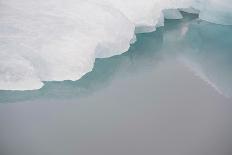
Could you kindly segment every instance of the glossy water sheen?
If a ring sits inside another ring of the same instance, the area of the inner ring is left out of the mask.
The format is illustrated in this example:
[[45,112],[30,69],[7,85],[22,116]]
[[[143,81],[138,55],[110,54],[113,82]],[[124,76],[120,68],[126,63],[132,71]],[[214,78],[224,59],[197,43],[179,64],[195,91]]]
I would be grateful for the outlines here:
[[165,26],[152,33],[138,35],[136,43],[126,53],[106,59],[97,59],[94,70],[86,75],[80,81],[48,82],[41,90],[20,92],[14,91],[0,91],[0,129],[0,151],[4,155],[101,155],[148,155],[152,154],[161,155],[232,155],[232,148],[232,112],[232,27],[213,24],[199,20],[196,15],[188,15],[182,20],[170,20],[165,22]]

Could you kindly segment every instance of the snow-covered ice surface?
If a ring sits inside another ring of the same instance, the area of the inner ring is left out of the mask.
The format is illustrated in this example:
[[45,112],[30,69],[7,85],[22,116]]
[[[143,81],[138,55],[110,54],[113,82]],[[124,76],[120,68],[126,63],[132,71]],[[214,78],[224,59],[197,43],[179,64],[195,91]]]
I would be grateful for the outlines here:
[[232,25],[232,9],[231,0],[140,0],[49,0],[45,1],[31,0],[0,0],[0,90],[25,90],[38,89],[43,86],[43,81],[51,81],[78,80],[84,75],[92,70],[96,58],[102,58],[109,57],[120,54],[127,51],[132,43],[135,41],[134,33],[149,32],[154,31],[158,26],[162,26],[164,21],[163,18],[174,19],[181,19],[182,17],[177,8],[190,13],[199,13],[200,18],[207,21],[219,24],[228,25]]
[[46,82],[44,87],[38,90],[22,91],[0,91],[0,155],[7,155],[232,155],[232,135],[232,98],[225,98],[232,94],[232,26],[225,26],[214,24],[199,20],[196,15],[182,14],[183,20],[165,20],[165,26],[158,28],[154,33],[137,34],[137,40],[128,51],[123,54],[104,59],[96,59],[94,69],[78,81]]
[[[209,23],[198,19],[197,15],[194,15],[182,13],[183,19],[177,20],[165,20],[165,26],[157,29],[157,31],[151,33],[137,34],[137,40],[126,53],[105,59],[96,59],[94,67],[92,71],[85,75],[80,80],[74,81],[68,81],[54,82],[56,81],[45,82],[45,85],[42,89],[30,91],[8,91],[0,90],[0,103],[9,102],[16,102],[30,100],[39,100],[62,99],[67,100],[72,98],[77,99],[83,96],[89,95],[102,89],[112,83],[112,79],[119,77],[126,78],[129,76],[135,77],[146,72],[151,72],[157,68],[158,64],[164,61],[175,60],[179,62],[189,70],[191,70],[194,75],[204,81],[213,89],[223,96],[231,98],[232,96],[232,55],[231,51],[232,47],[232,26],[227,26]],[[154,78],[154,82],[159,79]],[[177,79],[173,79],[174,82]]]

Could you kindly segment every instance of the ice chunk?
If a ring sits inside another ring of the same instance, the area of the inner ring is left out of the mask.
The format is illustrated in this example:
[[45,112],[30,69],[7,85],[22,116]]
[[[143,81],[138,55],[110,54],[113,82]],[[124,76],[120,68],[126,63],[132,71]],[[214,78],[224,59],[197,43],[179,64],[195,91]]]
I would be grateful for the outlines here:
[[[7,89],[7,85],[11,89],[15,89],[19,90],[24,89],[40,88],[42,85],[42,81],[48,81],[77,80],[92,69],[96,57],[107,57],[127,51],[130,45],[130,42],[134,35],[134,25],[123,15],[115,9],[106,7],[98,4],[81,1],[68,0],[64,2],[63,0],[49,0],[45,2],[41,2],[34,0],[29,1],[25,0],[20,1],[14,0],[1,1],[0,20],[0,41],[0,54],[7,53],[7,57],[0,57],[0,78],[0,89]],[[18,61],[14,55],[18,55],[19,59]],[[23,76],[25,73],[26,77]]]
[[[123,53],[128,50],[131,43],[133,43],[134,33],[139,33],[155,31],[156,27],[164,25],[164,17],[178,19],[182,18],[181,14],[176,10],[179,8],[189,8],[191,7],[200,11],[200,18],[213,22],[223,24],[232,24],[232,14],[230,0],[149,0],[87,0],[49,0],[45,1],[31,0],[1,0],[0,5],[0,55],[8,55],[0,57],[0,84],[0,89],[7,89],[7,85],[11,89],[27,89],[40,88],[42,85],[42,81],[49,81],[76,80],[80,79],[83,75],[92,70],[95,58],[104,58]],[[194,12],[193,10],[187,9],[188,12]],[[25,73],[26,77],[21,76]]]
[[200,13],[200,17],[201,19],[209,21],[215,23],[227,25],[232,25],[232,1],[230,0],[220,0],[222,1],[214,0],[208,0],[204,8],[205,9],[202,9]]
[[179,10],[175,9],[167,9],[163,10],[165,20],[166,19],[182,19],[183,17],[181,13],[180,14]]

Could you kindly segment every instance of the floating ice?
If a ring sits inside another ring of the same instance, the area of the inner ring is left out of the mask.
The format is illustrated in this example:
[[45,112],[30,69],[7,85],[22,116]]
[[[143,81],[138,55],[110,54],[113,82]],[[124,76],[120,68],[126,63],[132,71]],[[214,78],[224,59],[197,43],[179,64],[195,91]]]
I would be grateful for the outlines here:
[[134,33],[149,32],[155,30],[157,26],[163,26],[164,16],[167,18],[178,19],[182,18],[177,8],[181,8],[184,11],[195,13],[200,9],[200,18],[213,22],[227,25],[232,23],[232,10],[229,0],[223,0],[219,1],[213,0],[115,0],[49,0],[45,1],[31,0],[2,0],[0,3],[0,89],[13,90],[18,90],[39,89],[43,85],[42,81],[52,81],[75,80],[80,79],[83,75],[92,70],[95,58],[102,58],[120,54],[128,50],[130,43],[134,42],[136,38]]
[[[230,0],[204,0],[206,1],[197,0],[200,1],[197,6],[194,7],[198,8],[201,12],[200,13],[200,18],[204,20],[219,24],[228,25],[232,25],[232,1]],[[200,3],[204,2],[203,5]]]
[[167,10],[163,10],[164,18],[167,19],[182,19],[183,17],[179,10],[175,9],[165,9]]

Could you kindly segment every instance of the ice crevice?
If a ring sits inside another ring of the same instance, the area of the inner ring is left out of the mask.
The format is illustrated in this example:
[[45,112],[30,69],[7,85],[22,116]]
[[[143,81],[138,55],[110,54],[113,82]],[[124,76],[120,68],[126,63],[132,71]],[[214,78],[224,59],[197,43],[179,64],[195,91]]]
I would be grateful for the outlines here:
[[43,86],[43,81],[51,81],[78,80],[84,75],[92,70],[94,64],[95,58],[105,58],[120,54],[127,51],[132,43],[136,41],[135,33],[142,33],[155,31],[156,27],[163,26],[164,22],[164,18],[171,19],[181,19],[182,17],[179,10],[191,13],[199,13],[200,18],[217,24],[232,25],[232,7],[229,0],[145,0],[50,0],[45,1],[31,0],[2,0],[0,3],[0,90],[27,90],[38,89]]

